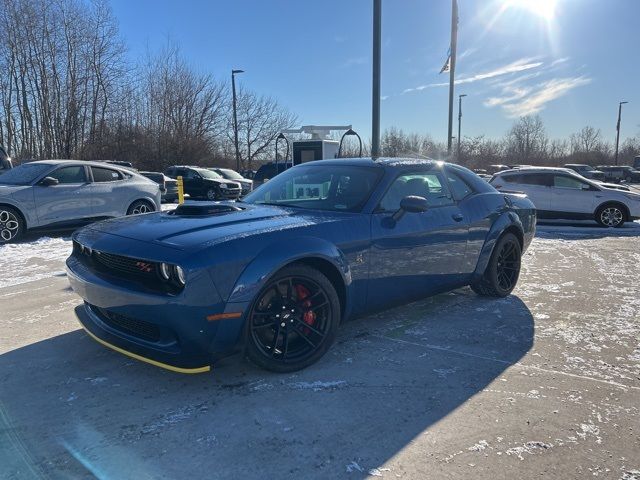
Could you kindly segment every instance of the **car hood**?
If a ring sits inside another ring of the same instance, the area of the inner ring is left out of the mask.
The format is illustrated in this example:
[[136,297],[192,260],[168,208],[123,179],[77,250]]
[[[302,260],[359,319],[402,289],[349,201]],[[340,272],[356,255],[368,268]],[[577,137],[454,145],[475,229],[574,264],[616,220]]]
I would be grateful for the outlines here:
[[595,182],[601,187],[603,187],[610,190],[625,191],[630,191],[630,187],[623,185],[615,184],[603,182]]
[[[172,212],[162,212],[118,218],[92,224],[88,229],[139,241],[160,244],[170,247],[187,250],[197,249],[223,242],[249,236],[318,224],[335,220],[337,214],[271,206],[241,204],[241,210],[206,216],[176,215]],[[236,205],[238,204],[222,202],[217,205]]]

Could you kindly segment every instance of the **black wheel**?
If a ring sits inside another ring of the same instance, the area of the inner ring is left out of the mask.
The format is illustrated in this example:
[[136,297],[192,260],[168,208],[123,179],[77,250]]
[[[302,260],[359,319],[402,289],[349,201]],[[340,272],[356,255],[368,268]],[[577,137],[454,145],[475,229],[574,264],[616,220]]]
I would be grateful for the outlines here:
[[215,188],[211,188],[207,190],[206,194],[206,198],[209,200],[213,201],[218,199],[218,194]]
[[329,280],[315,269],[302,265],[293,265],[283,269],[272,278],[258,295],[247,318],[246,356],[258,366],[274,372],[290,372],[302,369],[314,363],[324,355],[334,341],[340,321],[340,305],[337,293]]
[[611,227],[615,228],[620,227],[624,224],[627,219],[625,210],[620,206],[616,204],[609,204],[601,206],[596,212],[595,219],[602,227]]
[[510,233],[507,233],[498,240],[483,276],[479,281],[471,285],[474,292],[480,295],[487,296],[504,297],[510,294],[517,284],[521,266],[521,249],[520,244],[516,236]]
[[127,215],[133,215],[154,212],[155,210],[154,206],[149,202],[145,200],[137,200],[129,207],[127,211]]
[[0,206],[0,244],[10,243],[19,240],[23,235],[25,228],[25,223],[22,217],[18,211],[11,207],[5,206]]

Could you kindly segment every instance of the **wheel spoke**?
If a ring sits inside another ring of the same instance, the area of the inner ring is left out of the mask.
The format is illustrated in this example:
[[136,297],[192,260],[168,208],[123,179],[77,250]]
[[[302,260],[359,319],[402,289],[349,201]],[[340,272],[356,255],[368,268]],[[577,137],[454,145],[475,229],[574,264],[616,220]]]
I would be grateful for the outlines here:
[[316,348],[316,344],[315,344],[301,331],[297,328],[295,328],[294,331],[303,339],[314,349]]
[[278,323],[277,328],[270,348],[271,350],[271,356],[275,356],[276,349],[281,329],[280,325]]
[[324,337],[324,334],[311,325],[301,320],[297,319],[296,318],[296,322],[304,327],[309,329],[311,331],[317,335],[321,336],[319,337]]

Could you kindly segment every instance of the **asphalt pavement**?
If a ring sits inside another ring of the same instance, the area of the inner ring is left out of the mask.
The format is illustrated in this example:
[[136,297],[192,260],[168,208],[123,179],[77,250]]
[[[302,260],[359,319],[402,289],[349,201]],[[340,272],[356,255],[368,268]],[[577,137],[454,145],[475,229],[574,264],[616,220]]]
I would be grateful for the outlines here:
[[69,288],[62,264],[70,246],[69,237],[31,238],[22,244],[0,247],[0,359],[0,478],[99,478],[103,479],[186,478],[368,478],[444,479],[587,478],[640,480],[640,224],[615,231],[561,223],[543,226],[523,260],[523,272],[515,294],[499,300],[476,297],[468,287],[344,324],[335,345],[319,363],[299,373],[282,375],[263,372],[237,356],[226,360],[207,374],[187,376],[165,371],[105,349],[81,331],[73,313],[80,300]]

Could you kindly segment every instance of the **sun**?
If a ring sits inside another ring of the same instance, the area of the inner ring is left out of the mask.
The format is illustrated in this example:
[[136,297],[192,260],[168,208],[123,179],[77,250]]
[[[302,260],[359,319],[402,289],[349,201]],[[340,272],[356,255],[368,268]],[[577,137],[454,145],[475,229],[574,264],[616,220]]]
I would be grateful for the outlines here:
[[506,8],[513,7],[525,9],[535,14],[548,21],[551,21],[555,17],[557,0],[504,0],[505,6]]

